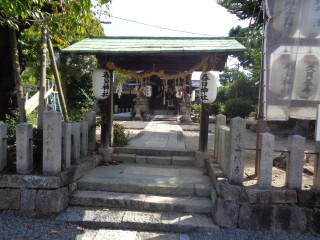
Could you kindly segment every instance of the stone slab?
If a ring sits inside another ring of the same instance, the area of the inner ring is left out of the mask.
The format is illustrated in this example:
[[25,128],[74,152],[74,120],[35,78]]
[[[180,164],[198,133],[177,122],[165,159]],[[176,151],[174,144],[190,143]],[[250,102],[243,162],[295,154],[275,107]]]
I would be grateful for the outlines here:
[[177,197],[157,196],[146,196],[145,201],[143,205],[143,209],[149,211],[156,211],[177,212],[192,213],[207,214],[211,214],[212,210],[212,205],[211,201],[207,198],[194,197],[190,198]]
[[137,155],[135,158],[135,162],[138,163],[145,163],[143,164],[147,163],[147,156],[143,156]]
[[172,156],[172,165],[189,166],[194,166],[195,164],[195,157],[185,156]]
[[16,135],[20,137],[16,137],[16,169],[17,173],[25,174],[30,173],[33,169],[33,140],[29,140],[33,138],[33,125],[31,124],[25,123],[21,123],[16,125]]
[[137,232],[135,231],[117,230],[108,230],[100,229],[94,239],[95,240],[104,240],[108,239],[113,240],[136,240],[136,238]]
[[21,191],[18,189],[0,189],[0,210],[10,209],[14,210],[18,210],[20,207]]
[[81,190],[75,192],[70,196],[69,201],[69,205],[87,206],[104,207],[110,207],[115,208],[124,209],[143,210],[143,204],[145,199],[145,195],[143,194],[119,193],[115,192],[95,191],[79,191]]
[[56,176],[43,176],[23,175],[11,175],[1,174],[0,177],[0,187],[15,188],[37,188],[43,189],[48,188],[52,189],[59,188],[60,186],[60,178]]
[[183,234],[164,233],[150,232],[137,232],[136,239],[134,240],[152,240],[150,239],[159,240],[190,240],[190,238],[188,239],[184,239],[180,236]]
[[127,174],[146,175],[156,176],[171,177],[176,177],[180,175],[180,170],[178,169],[157,168],[153,168],[137,166],[129,166],[131,167],[126,167],[123,173]]
[[125,153],[113,154],[113,152],[110,156],[111,160],[118,161],[120,161],[124,163],[134,163],[135,161],[136,154],[129,154]]
[[68,188],[69,194],[72,193],[77,190],[77,182],[76,181],[70,184],[68,184]]
[[0,171],[2,171],[7,164],[7,140],[3,138],[7,138],[7,125],[4,123],[0,123]]
[[213,185],[210,183],[202,184],[204,183],[195,183],[194,186],[195,192],[195,196],[202,197],[210,197],[211,193],[212,188],[213,190]]
[[238,224],[239,228],[246,230],[263,231],[270,231],[275,230],[276,224],[276,206],[271,205],[267,205],[255,204],[246,203],[242,205],[241,204],[239,215]]
[[314,209],[313,215],[312,230],[311,228],[312,233],[316,234],[320,234],[320,209]]
[[307,207],[311,207],[320,208],[320,192],[318,192],[310,190],[297,190],[298,198],[298,202],[300,206]]
[[247,189],[246,192],[250,203],[259,204],[282,204],[297,203],[297,192],[294,190],[263,190],[251,189]]
[[171,165],[172,161],[171,157],[167,157],[153,156],[148,156],[147,161],[147,163],[152,164],[167,165]]
[[102,147],[98,148],[98,153],[101,154],[104,161],[110,161],[111,159],[110,155],[114,152],[114,148],[110,147],[106,148],[100,148]]
[[197,151],[195,153],[195,160],[196,158],[195,166],[198,167],[205,167],[205,161],[210,158],[210,153]]
[[36,197],[36,210],[42,212],[58,213],[65,209],[68,205],[68,189],[65,187],[57,190],[38,190]]
[[33,190],[25,189],[27,190],[22,190],[21,193],[20,210],[29,211],[34,211],[35,209],[35,202],[37,190]]
[[78,189],[89,190],[97,190],[113,192],[129,192],[149,194],[165,195],[188,196],[194,196],[194,187],[192,182],[173,183],[171,182],[157,182],[145,180],[126,179],[116,178],[106,178],[82,177],[78,182]]
[[212,163],[214,164],[208,164],[208,169],[207,167],[208,172],[213,184],[215,187],[216,190],[217,188],[217,183],[218,185],[217,180],[218,178],[222,178],[224,177],[222,172],[221,169],[220,169],[218,164]]

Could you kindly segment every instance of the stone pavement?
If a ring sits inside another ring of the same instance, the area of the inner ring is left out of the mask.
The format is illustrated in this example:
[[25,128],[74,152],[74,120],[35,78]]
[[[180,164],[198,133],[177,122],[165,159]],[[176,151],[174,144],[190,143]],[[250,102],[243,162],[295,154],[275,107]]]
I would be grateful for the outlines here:
[[141,132],[130,141],[129,145],[124,148],[151,148],[171,150],[185,150],[185,146],[184,139],[181,127],[177,123],[173,122],[157,121],[151,121]]

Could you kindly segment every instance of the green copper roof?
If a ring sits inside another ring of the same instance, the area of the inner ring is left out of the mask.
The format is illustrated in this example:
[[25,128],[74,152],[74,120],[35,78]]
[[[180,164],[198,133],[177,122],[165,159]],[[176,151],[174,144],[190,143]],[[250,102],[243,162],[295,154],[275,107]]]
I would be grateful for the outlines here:
[[101,53],[108,54],[148,54],[152,53],[156,54],[163,53],[194,53],[225,52],[229,52],[246,51],[245,47],[233,38],[202,38],[174,37],[90,37],[74,44],[62,50],[63,52],[70,53],[97,54]]

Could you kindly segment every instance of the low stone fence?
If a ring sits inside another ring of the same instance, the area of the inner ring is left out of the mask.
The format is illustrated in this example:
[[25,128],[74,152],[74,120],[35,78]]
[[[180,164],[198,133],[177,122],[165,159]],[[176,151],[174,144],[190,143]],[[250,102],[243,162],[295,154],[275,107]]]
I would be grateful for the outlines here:
[[[6,213],[21,216],[41,218],[50,216],[63,210],[68,206],[68,194],[77,189],[76,181],[86,173],[96,167],[102,159],[102,155],[92,155],[87,152],[92,153],[95,148],[95,129],[92,130],[93,141],[88,142],[88,128],[97,121],[95,112],[87,112],[85,117],[86,121],[67,123],[62,123],[61,113],[52,110],[44,113],[43,140],[43,162],[42,175],[38,173],[34,175],[29,174],[33,171],[33,141],[38,139],[33,139],[32,124],[24,123],[17,125],[16,132],[16,168],[17,174],[0,174],[0,211],[2,210]],[[6,124],[0,124],[0,171],[2,171],[7,164]]]
[[238,117],[230,119],[230,127],[226,127],[226,117],[222,115],[218,115],[216,125],[215,159],[210,159],[206,161],[206,166],[215,188],[212,192],[212,199],[214,207],[213,215],[213,219],[216,224],[223,227],[237,227],[248,230],[274,230],[278,229],[291,232],[310,233],[320,233],[320,170],[319,158],[320,146],[319,142],[315,142],[316,156],[314,173],[313,190],[301,190],[304,159],[304,151],[302,147],[306,139],[298,135],[289,136],[288,143],[288,149],[289,157],[286,167],[286,173],[285,188],[277,189],[272,189],[271,185],[274,148],[274,135],[267,133],[260,133],[259,149],[248,149],[259,151],[257,178],[258,181],[257,186],[243,187],[244,172],[245,136],[246,123],[244,119]]

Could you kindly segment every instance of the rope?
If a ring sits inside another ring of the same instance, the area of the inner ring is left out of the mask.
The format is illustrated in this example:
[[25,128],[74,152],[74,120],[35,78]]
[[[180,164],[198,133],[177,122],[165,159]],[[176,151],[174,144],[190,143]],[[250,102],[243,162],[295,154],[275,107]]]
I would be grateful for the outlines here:
[[210,65],[213,69],[217,62],[218,62],[219,58],[216,56],[210,58],[210,54],[209,56],[202,56],[201,62],[196,65],[192,68],[185,72],[180,72],[176,74],[164,74],[163,70],[155,72],[153,67],[153,72],[141,74],[137,74],[133,73],[128,70],[117,67],[113,62],[108,62],[106,65],[107,68],[111,70],[115,70],[119,72],[120,74],[124,74],[129,76],[132,78],[136,78],[136,84],[138,81],[138,79],[142,81],[143,81],[143,78],[152,77],[150,76],[156,75],[161,78],[168,79],[172,79],[181,78],[185,80],[186,80],[187,75],[192,73],[192,72],[197,70],[202,69],[202,71],[206,71]]

